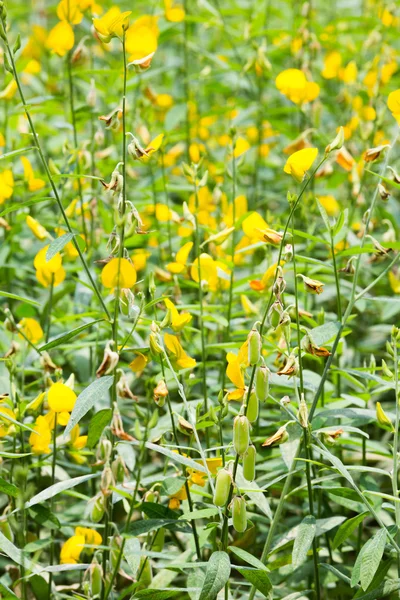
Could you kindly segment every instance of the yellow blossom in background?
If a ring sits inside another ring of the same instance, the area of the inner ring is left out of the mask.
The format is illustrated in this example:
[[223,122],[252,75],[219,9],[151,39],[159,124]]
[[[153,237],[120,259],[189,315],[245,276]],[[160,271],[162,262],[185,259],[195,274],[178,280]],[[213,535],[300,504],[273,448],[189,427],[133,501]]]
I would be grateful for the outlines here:
[[[29,340],[34,344],[38,343],[44,336],[44,333],[39,323],[33,318],[25,317],[19,322],[18,327]],[[22,334],[20,337],[23,338]]]
[[16,81],[13,78],[8,84],[0,93],[0,99],[9,100],[11,100],[14,96],[18,89]]
[[85,542],[85,537],[82,535],[74,535],[67,540],[61,549],[60,556],[60,564],[74,564],[78,563],[80,559],[80,555],[84,548]]
[[74,44],[74,33],[72,28],[70,24],[66,21],[60,21],[50,32],[47,38],[46,43],[46,47],[54,53],[61,57],[65,56],[67,52],[73,48]]
[[6,169],[0,173],[0,205],[4,203],[4,201],[8,199],[12,196],[14,187],[14,181],[13,174],[11,169]]
[[[80,434],[80,429],[78,424],[76,424],[72,429],[70,434],[71,442],[72,447],[76,450],[79,450],[85,447],[87,442],[87,437],[86,435],[82,436]],[[100,540],[99,544],[100,542],[101,544],[101,538]]]
[[130,260],[123,258],[122,259],[114,258],[106,264],[101,273],[101,281],[105,288],[114,288],[118,287],[118,279],[120,288],[131,288],[136,283],[137,277],[136,271]]
[[50,409],[56,413],[70,413],[74,407],[77,397],[74,391],[69,387],[61,382],[57,382],[52,385],[49,390],[47,398]]
[[146,268],[147,260],[151,255],[151,254],[152,253],[145,249],[137,249],[132,253],[131,258],[134,267],[136,271],[140,271]]
[[249,143],[246,139],[242,137],[238,137],[235,143],[234,150],[234,157],[237,158],[243,155],[250,148],[250,144]]
[[34,266],[36,269],[36,274],[38,281],[47,288],[53,282],[55,287],[64,281],[66,274],[64,269],[62,266],[62,258],[60,253],[58,253],[49,260],[51,261],[46,261],[46,255],[49,245],[47,245],[38,252],[34,260]]
[[73,25],[79,24],[83,18],[83,14],[80,9],[80,4],[78,0],[61,0],[57,7],[57,15],[60,21],[66,21]]
[[395,294],[400,294],[400,274],[397,270],[397,272],[389,271],[389,274],[388,274],[390,286],[392,290]]
[[29,191],[37,191],[41,189],[45,186],[45,181],[39,178],[36,178],[30,161],[26,157],[22,156],[21,161],[23,165],[24,173],[24,178],[28,185]]
[[331,195],[327,195],[325,196],[319,196],[318,199],[321,204],[325,209],[327,213],[329,216],[333,216],[337,215],[340,209],[340,207],[336,199]]
[[147,356],[139,352],[136,352],[137,356],[136,357],[129,365],[130,369],[135,373],[139,373],[144,370],[145,366],[148,364],[149,360]]
[[193,242],[188,242],[183,245],[177,253],[175,257],[175,261],[168,264],[166,268],[170,272],[174,274],[180,274],[185,270],[189,255],[191,250],[193,246]]
[[396,121],[400,124],[400,89],[398,89],[390,93],[388,97],[387,103],[388,107]]
[[198,259],[196,258],[193,263],[190,272],[193,280],[198,283],[199,281],[199,269],[200,271],[201,281],[206,283],[210,291],[217,291],[218,288],[225,289],[229,286],[229,277],[230,273],[228,268],[224,264],[219,261],[215,261],[212,256],[206,253],[202,253]]
[[29,440],[32,450],[33,454],[49,454],[51,450],[50,451],[50,446],[52,439],[51,429],[48,420],[43,416],[38,416],[33,427],[34,431],[30,435]]
[[13,423],[6,417],[16,420],[16,416],[13,410],[4,404],[0,404],[0,438],[6,437],[8,435],[13,431]]
[[126,33],[126,48],[130,62],[142,59],[152,55],[156,52],[158,45],[158,33],[157,21],[150,17],[144,21],[143,17],[133,23]]
[[298,69],[287,69],[279,74],[276,79],[275,82],[277,89],[290,100],[296,104],[301,104],[310,102],[318,97],[320,90],[318,83],[308,81],[304,73]]
[[288,174],[292,175],[293,178],[299,182],[303,180],[306,173],[312,166],[318,154],[318,148],[306,148],[296,152],[289,156],[287,160],[284,168],[284,172]]
[[178,368],[182,369],[189,368],[193,368],[197,365],[196,360],[187,355],[187,354],[183,349],[179,341],[178,337],[171,334],[166,333],[164,336],[164,342],[166,347],[172,355],[175,362]]
[[183,6],[179,4],[174,5],[174,0],[164,0],[165,16],[166,20],[173,22],[182,22],[185,18],[185,12]]
[[258,212],[252,212],[249,216],[244,219],[242,223],[242,227],[243,231],[250,241],[250,243],[256,241],[258,238],[258,230],[260,230],[268,228],[268,224],[266,222],[261,216]]
[[337,51],[332,51],[325,56],[324,61],[324,67],[321,73],[325,79],[332,79],[338,77],[340,69],[342,63],[342,59],[341,54]]

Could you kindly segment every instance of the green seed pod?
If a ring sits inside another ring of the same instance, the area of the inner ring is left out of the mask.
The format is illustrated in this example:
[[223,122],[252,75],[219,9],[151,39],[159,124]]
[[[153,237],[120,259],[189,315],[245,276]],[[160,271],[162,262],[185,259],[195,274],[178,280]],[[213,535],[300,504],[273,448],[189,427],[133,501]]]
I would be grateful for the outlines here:
[[0,523],[0,531],[9,541],[13,542],[14,540],[14,535],[9,522],[8,521],[4,521]]
[[218,471],[216,479],[215,491],[213,501],[215,506],[224,507],[228,499],[231,486],[232,482],[231,473],[227,469],[223,468]]
[[244,497],[236,496],[232,502],[232,518],[233,526],[236,531],[241,533],[245,531],[247,526],[246,503]]
[[250,395],[248,402],[247,407],[246,415],[251,424],[258,420],[257,419],[259,414],[259,401],[255,392],[253,391]]
[[256,453],[256,449],[254,445],[250,445],[243,457],[243,475],[246,480],[252,482],[255,478]]
[[280,302],[279,301],[275,301],[272,305],[268,313],[269,322],[274,329],[278,327],[280,320],[282,311],[282,307]]
[[257,397],[260,402],[264,402],[267,400],[269,393],[269,385],[270,371],[267,366],[261,365],[257,370],[256,375],[255,390]]
[[101,493],[94,500],[90,516],[91,516],[91,520],[95,523],[97,523],[101,521],[104,515],[105,510],[104,503],[104,497]]
[[165,530],[164,528],[160,528],[157,533],[155,537],[154,541],[152,545],[152,551],[157,552],[162,552],[164,547],[165,535]]
[[89,569],[90,577],[90,590],[91,598],[95,599],[100,597],[102,588],[102,574],[103,576],[102,568],[98,561],[94,558],[91,565]]
[[257,329],[253,328],[250,332],[247,339],[248,343],[248,359],[250,365],[254,365],[258,363],[260,358],[261,346],[261,337],[259,332]]
[[240,457],[247,451],[250,441],[250,425],[249,421],[247,417],[243,415],[240,415],[235,418],[233,428],[233,444],[236,452]]

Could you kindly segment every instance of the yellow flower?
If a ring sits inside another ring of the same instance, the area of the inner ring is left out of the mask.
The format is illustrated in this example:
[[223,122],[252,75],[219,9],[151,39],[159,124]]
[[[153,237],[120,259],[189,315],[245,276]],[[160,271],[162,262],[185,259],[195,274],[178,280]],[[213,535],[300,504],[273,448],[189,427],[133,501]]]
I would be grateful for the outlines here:
[[169,109],[173,104],[173,99],[171,95],[169,94],[164,93],[162,94],[158,94],[156,97],[155,101],[158,107],[159,107],[165,110]]
[[188,356],[186,352],[183,349],[177,337],[171,334],[166,333],[164,336],[164,341],[167,348],[174,357],[174,361],[179,368],[194,368],[196,365],[196,360]]
[[130,62],[140,60],[154,54],[157,49],[158,45],[157,37],[158,35],[152,27],[148,25],[142,24],[140,25],[129,28],[126,35],[126,48]]
[[136,249],[131,256],[131,259],[134,267],[136,271],[140,271],[146,268],[147,260],[151,255],[152,254],[150,252],[144,249]]
[[287,69],[279,74],[276,79],[275,83],[278,90],[289,99],[296,104],[308,103],[318,97],[320,90],[319,85],[314,82],[309,82],[302,71],[298,69]]
[[0,92],[0,99],[9,100],[11,100],[14,96],[18,88],[16,82],[13,78],[9,83],[5,88],[5,89]]
[[137,356],[136,357],[129,365],[130,369],[134,372],[137,373],[143,371],[146,365],[148,364],[149,360],[146,355],[143,354],[139,352],[136,352]]
[[321,74],[326,79],[332,79],[338,76],[342,62],[342,58],[339,52],[333,51],[326,55],[324,62],[324,67]]
[[16,416],[13,410],[7,406],[1,403],[0,408],[0,438],[7,436],[13,427],[13,423],[4,416],[8,416],[15,420]]
[[73,410],[77,397],[74,391],[69,387],[61,382],[57,382],[52,385],[49,390],[47,399],[50,409],[56,413],[69,413]]
[[396,273],[392,271],[390,271],[388,275],[389,279],[390,286],[394,293],[399,294],[400,294],[400,273],[398,272]]
[[238,137],[235,143],[234,152],[234,157],[237,158],[243,155],[250,148],[250,144],[249,143],[246,139],[242,137]]
[[389,109],[392,113],[392,114],[398,123],[400,124],[400,89],[394,91],[389,94],[387,104]]
[[70,24],[66,21],[60,21],[50,32],[47,38],[46,43],[46,47],[54,53],[61,57],[65,56],[66,53],[73,48],[74,44],[74,33],[72,28]]
[[0,173],[0,205],[4,203],[4,201],[12,196],[14,187],[14,183],[13,174],[11,169],[7,169]]
[[43,415],[38,416],[34,425],[33,426],[34,431],[30,435],[29,442],[32,448],[33,454],[49,454],[52,435],[51,434],[51,430],[48,419]]
[[51,283],[53,279],[54,286],[57,286],[64,281],[66,274],[64,269],[62,266],[62,259],[60,253],[58,253],[47,262],[46,259],[46,253],[49,245],[47,245],[38,252],[34,260],[34,266],[36,269],[36,275],[38,280],[44,287],[48,287]]
[[85,537],[82,535],[74,535],[68,539],[62,547],[60,555],[60,564],[74,564],[78,563],[80,559],[80,555],[84,548],[85,541]]
[[310,169],[316,158],[318,153],[318,148],[306,148],[293,153],[287,160],[284,168],[284,172],[293,176],[294,179],[300,182],[303,180],[306,173],[308,169]]
[[340,78],[344,83],[351,84],[356,82],[358,71],[355,61],[350,61],[345,68],[340,71]]
[[[72,429],[70,434],[72,447],[76,450],[79,450],[85,447],[87,442],[87,437],[86,435],[82,436],[79,435],[80,431],[79,425],[77,423]],[[101,539],[100,537],[100,542],[98,543],[101,543]]]
[[129,18],[132,11],[126,11],[122,13],[118,7],[114,6],[100,18],[93,18],[93,25],[101,41],[107,43],[114,37],[118,37],[122,38],[123,32],[127,30],[129,26]]
[[30,341],[34,344],[38,343],[42,339],[44,335],[43,331],[39,323],[35,319],[26,317],[19,322],[18,327]]
[[57,15],[60,21],[66,21],[73,25],[78,24],[83,20],[83,14],[80,9],[79,2],[76,0],[61,0],[57,7]]
[[192,320],[192,316],[188,313],[179,314],[178,310],[175,306],[169,299],[165,299],[164,301],[167,309],[170,311],[171,321],[171,327],[174,331],[179,332]]
[[48,237],[48,233],[46,229],[35,219],[29,215],[27,215],[26,219],[26,223],[36,238],[42,241]]
[[185,18],[185,13],[184,9],[182,5],[173,5],[173,0],[164,0],[165,12],[165,16],[166,20],[173,22],[182,22]]
[[105,288],[113,288],[118,287],[118,279],[120,288],[132,288],[135,283],[136,283],[137,277],[135,268],[129,260],[124,258],[121,259],[117,258],[113,258],[110,262],[106,264],[101,273],[101,281]]
[[183,245],[177,253],[175,257],[175,261],[168,264],[166,268],[170,272],[174,274],[178,274],[183,272],[185,268],[187,263],[188,257],[193,246],[193,242],[188,242]]
[[330,216],[334,216],[339,213],[340,207],[336,199],[331,195],[327,195],[325,196],[319,196],[318,199],[319,201],[325,209],[328,215]]
[[220,288],[225,289],[229,286],[229,277],[230,273],[227,267],[223,263],[216,261],[207,253],[202,253],[198,259],[196,258],[192,265],[190,273],[193,280],[198,283],[199,281],[199,265],[200,267],[200,273],[202,282],[206,282],[210,291],[216,291]]
[[248,238],[252,241],[256,241],[258,237],[258,232],[256,231],[269,228],[266,222],[257,212],[252,212],[249,216],[244,219],[242,223],[242,227],[243,231]]
[[37,191],[41,189],[45,186],[45,181],[39,178],[35,178],[34,172],[32,166],[28,158],[22,156],[21,161],[23,165],[24,173],[24,178],[28,185],[29,191]]
[[102,538],[101,534],[97,531],[93,529],[84,527],[79,527],[79,526],[75,528],[75,535],[79,536],[83,536],[85,540],[85,544],[90,545],[96,546],[102,544]]

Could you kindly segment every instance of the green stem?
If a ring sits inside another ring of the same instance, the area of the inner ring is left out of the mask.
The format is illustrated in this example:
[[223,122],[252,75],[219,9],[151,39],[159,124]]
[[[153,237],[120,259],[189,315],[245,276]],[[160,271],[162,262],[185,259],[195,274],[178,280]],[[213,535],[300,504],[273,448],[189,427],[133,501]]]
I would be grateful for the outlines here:
[[[51,480],[51,485],[55,485],[55,474],[56,465],[57,445],[56,441],[57,437],[57,413],[54,413],[53,445],[52,463]],[[50,548],[50,555],[49,566],[52,566],[54,562],[54,537],[52,537]],[[51,572],[49,573],[48,596],[48,600],[51,600],[52,595],[51,591],[53,578],[53,573]],[[53,511],[54,501],[54,497],[52,497],[50,501],[50,508],[51,512]]]

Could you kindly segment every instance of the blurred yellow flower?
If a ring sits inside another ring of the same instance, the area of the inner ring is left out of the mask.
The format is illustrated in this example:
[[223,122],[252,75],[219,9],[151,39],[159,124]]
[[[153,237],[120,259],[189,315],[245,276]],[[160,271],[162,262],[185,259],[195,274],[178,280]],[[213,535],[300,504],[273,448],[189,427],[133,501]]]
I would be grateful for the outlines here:
[[54,53],[61,57],[65,56],[67,52],[73,48],[74,44],[74,33],[72,28],[70,24],[66,21],[60,21],[50,32],[47,38],[45,46]]
[[292,175],[293,178],[299,182],[303,180],[306,173],[312,166],[318,154],[318,148],[306,148],[296,152],[289,156],[284,167],[284,172],[288,174]]
[[180,368],[193,368],[197,365],[196,360],[187,355],[187,354],[183,349],[177,337],[171,334],[165,333],[164,338],[165,346],[173,356],[175,364]]
[[16,82],[13,78],[9,83],[0,93],[0,99],[9,100],[11,100],[14,96],[18,88]]
[[175,261],[168,264],[166,268],[170,272],[174,274],[178,274],[183,272],[185,268],[187,263],[188,257],[193,246],[193,242],[188,242],[183,245],[177,253],[175,257]]
[[142,59],[154,54],[156,51],[158,46],[157,35],[152,27],[142,24],[142,25],[129,28],[126,34],[126,48],[128,55],[128,60],[131,62]]
[[306,77],[302,71],[298,69],[287,69],[279,74],[276,79],[275,82],[277,89],[290,100],[296,104],[308,103],[318,97],[320,90],[318,83],[307,81]]
[[101,273],[101,281],[105,288],[113,288],[118,287],[118,279],[120,288],[131,288],[136,283],[137,277],[136,270],[130,261],[125,258],[120,259],[118,258],[114,258],[106,264]]
[[185,18],[185,12],[183,6],[179,4],[174,6],[173,0],[164,0],[165,16],[166,20],[173,22],[182,22]]
[[28,183],[28,187],[29,191],[37,191],[41,189],[45,186],[45,181],[39,178],[36,178],[31,164],[28,158],[22,156],[21,159],[24,171],[24,180]]
[[324,67],[321,73],[325,79],[332,79],[338,76],[342,62],[342,57],[338,51],[332,51],[325,56],[324,63]]
[[30,435],[29,440],[32,450],[34,454],[49,454],[52,435],[51,434],[51,430],[48,419],[44,416],[40,415],[37,418],[33,427],[34,431]]
[[47,245],[38,252],[34,260],[34,266],[36,270],[36,275],[38,280],[44,287],[48,287],[53,282],[55,287],[64,281],[66,274],[64,269],[62,266],[62,258],[59,252],[47,262],[46,259],[46,255],[49,245]]
[[394,91],[389,94],[387,103],[388,107],[396,121],[400,124],[400,89]]
[[[25,317],[19,322],[18,327],[29,340],[34,344],[38,343],[44,336],[43,330],[38,322],[34,318]],[[20,336],[21,338],[24,336]]]
[[101,42],[108,43],[114,37],[123,37],[123,33],[129,28],[129,18],[132,11],[126,11],[121,14],[119,7],[113,6],[102,17],[93,19],[93,25]]
[[74,564],[78,563],[80,559],[80,555],[84,548],[85,541],[85,537],[82,535],[74,535],[67,540],[61,549],[60,556],[60,564]]
[[164,300],[167,310],[170,312],[171,324],[170,323],[172,329],[177,332],[181,331],[192,319],[192,317],[189,313],[185,313],[181,314],[179,312],[173,303],[168,299]]
[[7,416],[15,420],[16,420],[16,416],[13,410],[4,404],[0,404],[0,438],[7,436],[11,432],[13,425],[13,423],[7,419]]
[[324,196],[319,196],[318,199],[321,204],[325,209],[326,211],[329,216],[333,216],[337,215],[340,209],[340,207],[336,199],[331,195],[326,195]]
[[400,294],[400,272],[398,271],[396,272],[390,271],[388,275],[389,279],[389,281],[392,291],[397,294]]
[[14,187],[14,181],[13,174],[11,169],[6,169],[0,173],[0,205],[4,203],[4,201],[12,196]]
[[73,25],[78,24],[83,20],[83,14],[80,9],[79,0],[61,0],[57,7],[57,15],[60,21],[66,21]]

